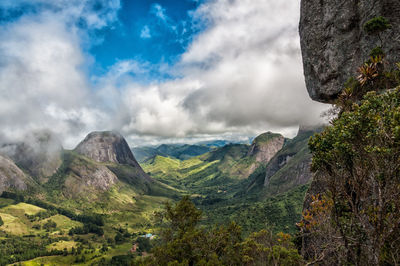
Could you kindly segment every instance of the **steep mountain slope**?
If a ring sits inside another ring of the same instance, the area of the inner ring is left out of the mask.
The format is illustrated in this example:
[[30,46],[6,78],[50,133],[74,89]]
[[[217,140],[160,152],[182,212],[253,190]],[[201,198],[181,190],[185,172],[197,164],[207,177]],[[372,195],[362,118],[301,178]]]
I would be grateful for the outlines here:
[[255,157],[256,162],[264,163],[268,163],[271,159],[282,147],[285,139],[282,135],[269,132],[260,135],[256,137],[253,141],[247,156],[251,157]]
[[203,222],[209,224],[225,222],[229,220],[238,222],[247,234],[256,228],[263,229],[266,221],[277,230],[282,230],[288,232],[296,232],[295,224],[300,218],[304,197],[312,176],[309,169],[311,156],[308,149],[308,138],[320,129],[301,127],[297,136],[287,141],[280,134],[266,133],[262,134],[253,140],[252,145],[236,144],[227,145],[200,156],[183,161],[176,159],[157,156],[143,164],[144,169],[151,174],[154,178],[192,194],[194,201],[206,213],[207,219]]
[[97,162],[104,163],[116,163],[116,164],[129,166],[133,169],[130,170],[135,173],[131,175],[132,179],[138,178],[139,179],[143,179],[150,181],[150,177],[146,174],[144,172],[134,157],[131,150],[128,145],[125,139],[119,133],[115,132],[106,131],[104,132],[93,132],[87,135],[85,139],[75,148],[75,152],[93,160]]
[[30,134],[26,135],[23,142],[5,144],[0,148],[1,152],[7,155],[21,168],[39,182],[43,183],[47,182],[48,178],[55,173],[62,163],[62,154],[63,148],[59,139],[50,132],[46,131],[38,131]]
[[[37,142],[36,149],[31,148],[33,141],[29,141],[30,147],[26,143],[15,145],[5,145],[2,150],[12,151],[18,161],[24,167],[21,171],[10,159],[1,157],[1,191],[13,189],[20,190],[26,190],[29,184],[35,184],[30,175],[34,176],[35,170],[49,169],[54,166],[52,160],[46,160],[50,155],[52,150],[57,155],[56,160],[60,161],[55,171],[45,178],[41,175],[41,185],[36,184],[34,192],[27,195],[31,198],[39,198],[49,203],[58,205],[64,208],[82,211],[89,206],[96,209],[99,204],[112,206],[115,202],[108,202],[110,193],[114,195],[121,195],[121,197],[130,197],[141,194],[176,197],[179,192],[175,189],[152,179],[145,173],[135,159],[126,141],[118,132],[92,132],[72,151],[65,150],[59,153],[59,144],[48,135],[42,135]],[[20,153],[21,147],[28,147]],[[119,208],[126,208],[121,204]]]
[[16,166],[12,160],[4,156],[0,155],[0,194],[6,190],[27,190],[28,186],[33,184],[35,182],[31,178],[24,173],[21,169]]
[[287,191],[297,186],[307,184],[312,177],[310,170],[311,156],[308,147],[308,141],[310,136],[321,130],[320,128],[312,127],[301,127],[296,137],[287,141],[281,150],[275,154],[275,156],[265,166],[265,170],[257,175],[251,182],[248,188],[248,191],[256,191],[262,189],[264,195],[276,195]]
[[236,178],[243,179],[247,178],[259,167],[266,164],[282,147],[284,142],[284,137],[279,134],[276,134],[269,132],[260,135],[254,139],[251,146],[243,144],[234,144],[223,147],[204,156],[207,161],[221,160],[218,166],[219,171],[225,174],[231,178]]
[[247,233],[269,227],[276,231],[281,231],[295,233],[297,229],[295,225],[300,219],[303,207],[303,201],[312,178],[310,168],[311,156],[308,147],[308,141],[309,137],[321,129],[312,127],[301,127],[298,134],[294,139],[286,140],[283,147],[273,156],[269,162],[258,167],[249,177],[231,187],[235,192],[232,196],[228,198],[223,194],[209,194],[206,198],[195,200],[206,213],[208,218],[207,223],[211,224],[216,223],[222,223],[228,221],[234,221],[241,225],[245,233]]
[[284,139],[281,135],[268,132],[261,135],[253,141],[251,146],[243,144],[230,144],[197,157],[182,161],[177,159],[169,158],[158,156],[148,160],[143,165],[144,170],[155,178],[170,185],[187,191],[192,194],[197,194],[206,197],[213,194],[215,195],[220,194],[225,198],[232,197],[239,189],[242,180],[247,179],[258,168],[266,163],[283,145]]

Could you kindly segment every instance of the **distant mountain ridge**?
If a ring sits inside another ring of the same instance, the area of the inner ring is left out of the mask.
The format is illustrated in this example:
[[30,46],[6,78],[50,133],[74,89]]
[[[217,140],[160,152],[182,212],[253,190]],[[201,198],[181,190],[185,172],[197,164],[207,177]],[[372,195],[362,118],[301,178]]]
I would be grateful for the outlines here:
[[139,162],[144,162],[149,159],[158,155],[159,156],[176,158],[182,160],[188,159],[208,152],[212,150],[212,147],[199,145],[181,144],[163,144],[157,147],[136,147],[131,150]]
[[248,143],[239,142],[224,140],[212,140],[210,141],[203,141],[193,144],[162,144],[158,146],[151,146],[133,147],[132,151],[138,162],[142,163],[151,158],[157,156],[170,157],[182,160],[184,160],[204,154],[214,149],[222,147],[231,144],[246,144]]

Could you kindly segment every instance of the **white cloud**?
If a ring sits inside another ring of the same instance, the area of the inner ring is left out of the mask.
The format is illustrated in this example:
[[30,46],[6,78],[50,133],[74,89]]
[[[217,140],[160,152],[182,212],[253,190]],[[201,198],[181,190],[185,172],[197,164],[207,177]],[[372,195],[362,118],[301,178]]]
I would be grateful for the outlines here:
[[166,9],[161,6],[161,5],[156,3],[152,5],[151,10],[150,12],[155,15],[155,16],[163,21],[167,21],[168,18],[166,14]]
[[151,38],[151,35],[149,27],[146,24],[142,29],[140,33],[140,37],[143,39],[147,39]]
[[[8,12],[17,10],[19,11],[24,10],[25,12],[34,11],[32,14],[38,14],[41,16],[50,16],[57,15],[58,21],[69,24],[74,24],[78,22],[89,29],[101,29],[118,21],[118,11],[120,10],[121,6],[120,0],[34,0],[36,1],[28,0],[5,0],[0,2],[0,7],[5,14]],[[30,9],[26,7],[31,7]]]
[[[96,105],[96,101],[87,81],[87,77],[82,69],[86,58],[82,51],[81,45],[80,34],[77,29],[69,24],[69,19],[58,13],[44,11],[39,15],[27,15],[14,22],[2,27],[0,31],[0,55],[2,59],[0,66],[0,114],[1,134],[8,139],[19,139],[31,131],[49,129],[59,135],[66,147],[71,148],[90,130],[104,127],[104,114]],[[62,10],[66,13],[74,13],[74,8],[70,10]],[[54,1],[55,5],[63,1]]]
[[[89,79],[82,67],[88,57],[82,51],[82,32],[73,25],[82,18],[89,29],[98,29],[116,23],[120,4],[119,0],[98,2],[101,6],[94,6],[93,1],[39,0],[57,7],[65,5],[64,9],[44,10],[38,15],[30,14],[0,29],[0,119],[0,134],[8,138],[34,130],[47,128],[59,134],[66,147],[71,148],[88,132],[94,130],[120,130],[133,145],[162,141],[184,139],[192,142],[196,139],[225,138],[243,138],[269,130],[293,136],[297,130],[299,124],[311,124],[320,122],[319,115],[327,106],[309,100],[304,83],[297,29],[299,17],[299,0],[276,1],[258,0],[217,0],[203,3],[193,14],[193,19],[206,24],[206,29],[196,36],[179,63],[172,67],[167,65],[153,65],[132,60],[119,61],[103,76]],[[143,85],[136,77],[145,77],[156,70],[175,76],[175,79]],[[168,20],[164,8],[156,4],[152,11],[162,20]],[[26,1],[7,1],[0,4],[14,8]],[[141,35],[146,36],[147,32],[143,27]]]
[[207,29],[196,37],[174,70],[181,78],[159,84],[146,88],[133,88],[126,86],[123,96],[126,106],[132,106],[126,111],[130,121],[122,127],[125,134],[150,135],[169,137],[177,137],[207,134],[223,134],[230,131],[240,134],[256,134],[269,130],[280,132],[292,137],[296,133],[299,124],[316,124],[321,122],[320,114],[327,106],[313,101],[308,97],[304,82],[298,34],[299,0],[277,1],[253,0],[219,0],[205,3],[193,14],[193,18],[208,25]]

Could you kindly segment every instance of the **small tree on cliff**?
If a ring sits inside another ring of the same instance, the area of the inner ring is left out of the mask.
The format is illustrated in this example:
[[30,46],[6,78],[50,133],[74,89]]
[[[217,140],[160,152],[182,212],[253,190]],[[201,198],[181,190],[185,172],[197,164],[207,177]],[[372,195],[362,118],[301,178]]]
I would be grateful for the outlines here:
[[382,48],[383,43],[382,41],[381,34],[385,31],[391,28],[391,24],[389,22],[385,17],[379,16],[377,17],[375,17],[368,21],[364,24],[364,30],[369,34],[378,36],[380,43],[380,47]]

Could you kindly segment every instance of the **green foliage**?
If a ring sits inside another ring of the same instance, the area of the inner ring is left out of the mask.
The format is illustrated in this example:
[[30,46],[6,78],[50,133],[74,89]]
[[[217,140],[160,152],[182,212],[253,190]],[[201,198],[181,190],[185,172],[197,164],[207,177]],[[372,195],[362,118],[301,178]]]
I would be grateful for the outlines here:
[[61,255],[62,251],[53,250],[49,251],[46,248],[47,245],[51,243],[52,239],[45,239],[37,240],[30,238],[13,236],[8,238],[0,240],[0,265],[5,265],[21,261],[27,260],[41,256]]
[[114,238],[116,244],[120,244],[124,242],[125,239],[123,235],[119,232],[118,231]]
[[96,235],[101,236],[104,234],[104,230],[99,226],[95,224],[89,223],[85,223],[83,227],[75,227],[69,230],[69,235],[78,234],[78,235],[82,235],[90,233],[98,234]]
[[378,46],[374,48],[373,48],[370,53],[369,56],[372,57],[379,57],[379,56],[383,57],[385,53],[384,52],[382,48],[383,47]]
[[375,17],[368,21],[364,24],[364,30],[369,34],[376,34],[384,31],[391,28],[391,25],[387,19],[381,16],[377,16],[379,17]]
[[266,263],[274,263],[274,265],[301,265],[302,260],[291,241],[289,235],[281,233],[275,236],[265,230],[255,234],[243,242],[242,240],[240,227],[234,223],[224,226],[215,226],[208,230],[201,228],[197,225],[201,214],[190,201],[188,197],[184,197],[180,202],[173,206],[167,204],[164,212],[158,215],[165,220],[165,224],[159,235],[159,241],[153,250],[153,257],[142,260],[141,265],[267,265]]
[[152,245],[150,239],[146,237],[138,237],[135,242],[136,243],[138,244],[138,251],[141,252],[150,252],[152,248]]
[[398,264],[400,260],[397,255],[400,251],[400,243],[391,241],[400,234],[399,228],[400,214],[400,170],[399,166],[400,150],[400,89],[394,89],[383,93],[368,92],[359,104],[354,104],[351,111],[344,112],[323,132],[314,136],[309,143],[313,155],[312,170],[323,176],[328,190],[325,196],[333,200],[333,207],[330,219],[333,226],[329,242],[339,251],[332,251],[341,259],[340,263],[369,264],[381,265],[386,264]]
[[290,235],[282,233],[275,235],[265,229],[250,235],[241,245],[241,250],[243,254],[243,265],[304,265],[304,261],[291,241]]
[[44,228],[47,232],[48,231],[57,227],[57,224],[53,221],[50,219],[43,225],[43,230]]
[[4,223],[0,215],[0,225],[1,227]]
[[196,226],[200,220],[201,215],[201,211],[197,209],[194,205],[190,200],[188,196],[184,196],[181,201],[174,206],[172,206],[168,203],[166,203],[166,209],[164,213],[160,213],[160,218],[165,219],[169,223],[168,227],[172,234],[176,234],[181,237],[185,232],[193,230]]
[[108,265],[112,266],[116,265],[121,266],[130,266],[133,256],[131,255],[119,255],[117,256],[113,256],[110,262],[104,265]]
[[303,185],[292,189],[285,193],[268,197],[262,200],[257,199],[252,195],[236,198],[218,203],[210,206],[200,206],[204,211],[206,218],[201,223],[210,226],[214,224],[227,224],[233,221],[241,226],[244,237],[253,232],[268,228],[274,232],[296,233],[297,229],[295,224],[300,220],[302,212],[304,197],[309,186]]

